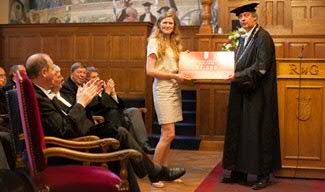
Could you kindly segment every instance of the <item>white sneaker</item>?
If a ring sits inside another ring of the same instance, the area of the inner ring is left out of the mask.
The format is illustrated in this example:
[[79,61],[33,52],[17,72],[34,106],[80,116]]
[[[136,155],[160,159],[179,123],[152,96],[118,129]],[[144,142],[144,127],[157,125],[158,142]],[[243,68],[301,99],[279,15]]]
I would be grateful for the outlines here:
[[152,186],[158,188],[162,188],[166,185],[161,181],[157,182],[152,183]]

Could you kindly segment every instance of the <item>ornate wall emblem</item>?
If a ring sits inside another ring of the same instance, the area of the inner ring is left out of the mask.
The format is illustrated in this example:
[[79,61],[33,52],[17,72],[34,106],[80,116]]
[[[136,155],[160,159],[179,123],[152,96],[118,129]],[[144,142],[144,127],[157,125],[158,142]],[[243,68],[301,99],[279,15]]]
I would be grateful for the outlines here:
[[296,98],[297,104],[296,112],[296,116],[299,120],[303,121],[307,121],[310,118],[311,114],[311,100],[310,96],[309,98],[303,97],[305,98]]

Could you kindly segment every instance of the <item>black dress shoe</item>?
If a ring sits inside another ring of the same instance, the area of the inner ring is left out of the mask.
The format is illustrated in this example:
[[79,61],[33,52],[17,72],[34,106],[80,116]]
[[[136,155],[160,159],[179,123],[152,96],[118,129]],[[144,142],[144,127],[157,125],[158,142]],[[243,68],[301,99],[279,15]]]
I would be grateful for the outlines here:
[[154,154],[155,152],[155,148],[151,147],[149,143],[147,142],[146,141],[143,145],[143,147],[142,147],[145,153],[150,154]]
[[269,176],[259,176],[256,183],[252,186],[252,189],[257,190],[265,188],[269,184],[270,178]]
[[237,171],[231,171],[231,172],[230,176],[225,176],[224,174],[221,178],[221,181],[219,182],[226,183],[246,183],[247,181],[247,173],[245,173]]
[[186,170],[183,168],[172,168],[164,167],[164,165],[159,173],[159,174],[152,176],[154,175],[150,175],[148,176],[150,181],[153,183],[160,181],[172,181],[181,177],[186,173]]

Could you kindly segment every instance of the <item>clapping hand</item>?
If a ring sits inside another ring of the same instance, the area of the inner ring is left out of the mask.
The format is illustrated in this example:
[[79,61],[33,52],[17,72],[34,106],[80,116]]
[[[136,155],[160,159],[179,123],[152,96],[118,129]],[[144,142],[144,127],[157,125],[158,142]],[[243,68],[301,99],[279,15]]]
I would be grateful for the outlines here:
[[113,79],[108,79],[110,80],[106,80],[108,81],[104,83],[105,91],[108,95],[116,95],[115,86],[115,81],[114,83]]
[[103,89],[104,81],[97,79],[92,79],[83,85],[83,87],[79,87],[77,93],[77,103],[79,103],[84,107],[86,107],[92,100],[92,99],[100,93],[101,93],[102,89]]

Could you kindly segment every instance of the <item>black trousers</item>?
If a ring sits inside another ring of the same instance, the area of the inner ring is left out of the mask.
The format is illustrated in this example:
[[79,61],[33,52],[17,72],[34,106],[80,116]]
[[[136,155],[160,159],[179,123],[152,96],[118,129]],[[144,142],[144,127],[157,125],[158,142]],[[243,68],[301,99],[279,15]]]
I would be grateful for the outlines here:
[[130,160],[130,164],[131,164],[134,171],[139,178],[142,178],[151,173],[154,171],[155,167],[154,163],[149,158],[142,149],[137,142],[133,137],[128,131],[128,130],[122,127],[120,127],[112,126],[112,124],[108,122],[103,122],[105,123],[98,124],[93,127],[89,133],[97,136],[101,138],[107,138],[109,137],[117,139],[120,143],[120,148],[118,149],[133,149],[138,151],[142,154],[143,158],[139,161],[135,160]]

